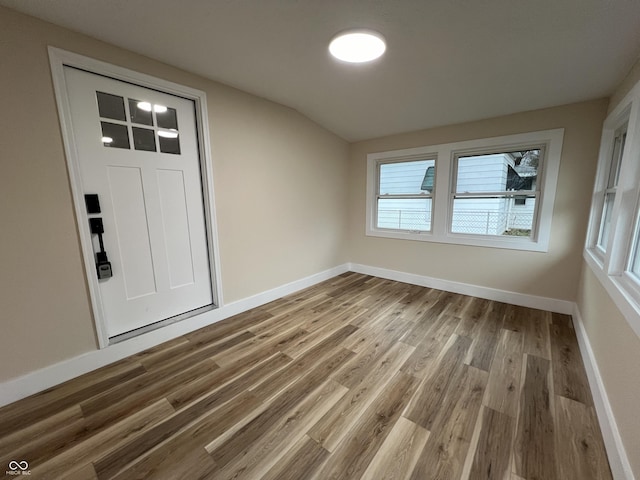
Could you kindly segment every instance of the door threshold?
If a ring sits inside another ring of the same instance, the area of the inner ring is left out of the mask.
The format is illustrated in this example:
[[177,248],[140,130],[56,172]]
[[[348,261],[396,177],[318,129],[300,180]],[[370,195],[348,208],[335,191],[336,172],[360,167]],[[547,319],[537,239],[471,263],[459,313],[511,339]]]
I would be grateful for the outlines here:
[[165,319],[156,322],[109,338],[109,345],[113,345],[158,329],[169,325],[217,308],[216,304],[211,304]]

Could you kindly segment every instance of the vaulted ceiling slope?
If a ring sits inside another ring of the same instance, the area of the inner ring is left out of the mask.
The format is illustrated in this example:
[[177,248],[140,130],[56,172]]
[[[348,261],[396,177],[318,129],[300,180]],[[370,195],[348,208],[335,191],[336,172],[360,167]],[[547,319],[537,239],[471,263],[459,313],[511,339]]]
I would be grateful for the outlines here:
[[[161,0],[0,0],[0,4],[295,108],[318,123],[350,141],[490,117],[607,96],[624,77],[640,53],[640,1],[636,0]],[[380,31],[387,39],[388,49],[383,58],[369,65],[349,65],[333,60],[327,52],[328,41],[339,31],[360,26]]]

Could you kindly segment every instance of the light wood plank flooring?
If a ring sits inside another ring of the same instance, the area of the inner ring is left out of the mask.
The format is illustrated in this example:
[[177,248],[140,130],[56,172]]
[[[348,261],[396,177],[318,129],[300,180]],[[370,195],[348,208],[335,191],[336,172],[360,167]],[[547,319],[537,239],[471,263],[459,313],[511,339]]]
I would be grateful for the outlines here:
[[0,462],[28,461],[33,479],[306,479],[387,479],[606,480],[612,478],[570,317],[351,273],[347,273],[308,289],[169,342],[0,409]]

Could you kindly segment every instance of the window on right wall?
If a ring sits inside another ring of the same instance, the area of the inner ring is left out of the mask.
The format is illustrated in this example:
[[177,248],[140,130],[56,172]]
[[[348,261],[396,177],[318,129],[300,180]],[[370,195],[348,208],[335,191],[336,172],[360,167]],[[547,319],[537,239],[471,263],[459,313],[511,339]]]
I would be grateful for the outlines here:
[[605,121],[602,133],[598,167],[592,200],[589,225],[585,249],[585,260],[635,330],[640,336],[640,81],[609,115]]
[[606,253],[607,244],[609,237],[613,208],[620,176],[620,169],[624,148],[626,141],[627,124],[626,123],[616,131],[613,142],[612,151],[610,158],[607,162],[606,184],[599,194],[603,197],[602,200],[603,205],[599,219],[598,236],[596,245],[603,254]]

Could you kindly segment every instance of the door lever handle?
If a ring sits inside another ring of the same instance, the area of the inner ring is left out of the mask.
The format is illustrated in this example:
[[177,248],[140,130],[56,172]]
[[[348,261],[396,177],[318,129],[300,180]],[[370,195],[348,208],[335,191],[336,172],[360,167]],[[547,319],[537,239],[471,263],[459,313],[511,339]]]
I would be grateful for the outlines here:
[[107,279],[112,277],[112,267],[105,250],[102,235],[104,232],[104,228],[102,218],[98,217],[89,219],[91,233],[98,235],[98,239],[100,248],[100,251],[95,253],[96,261],[96,267],[98,279]]

